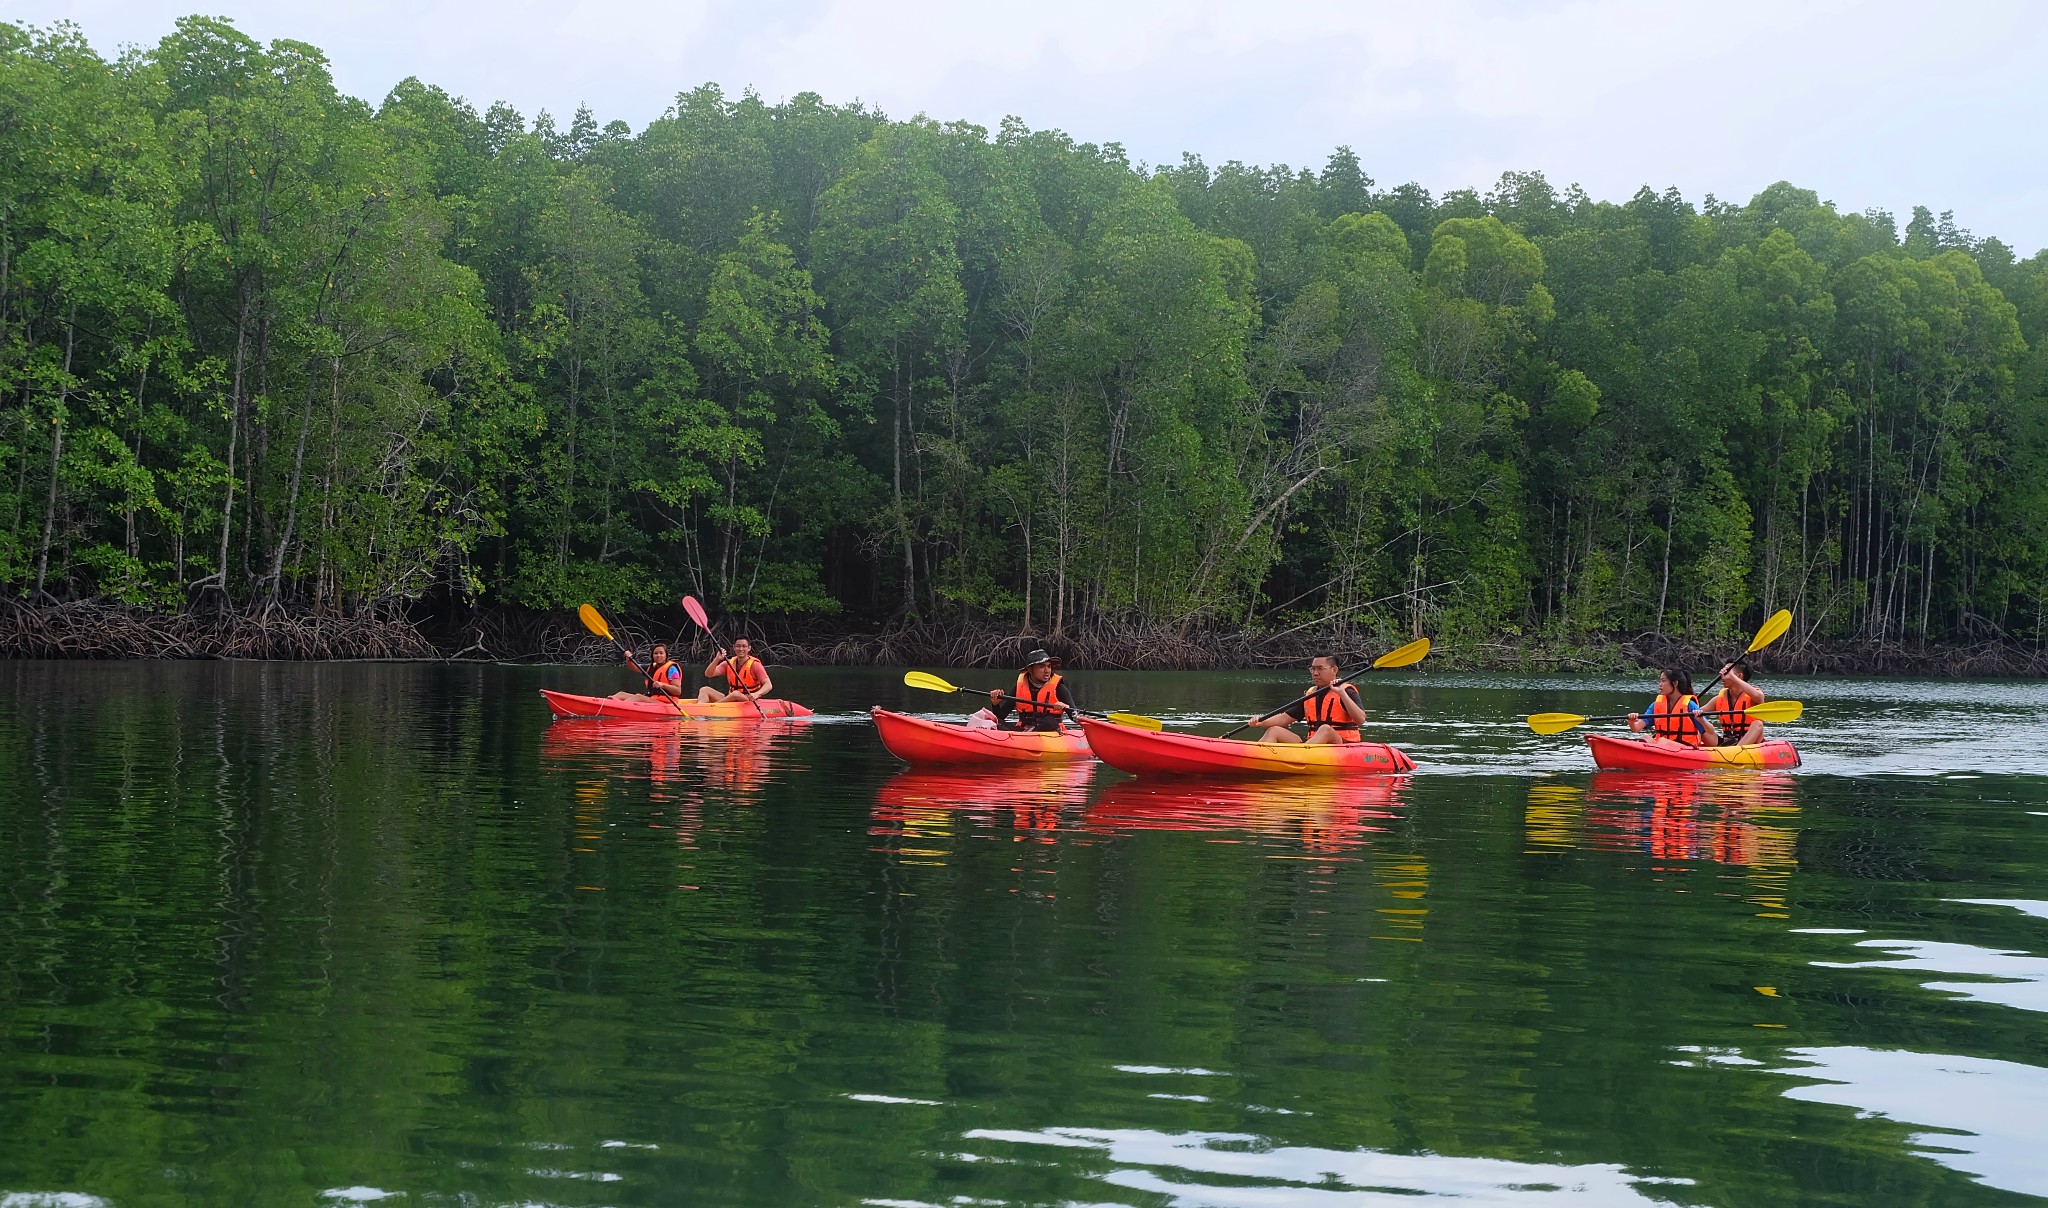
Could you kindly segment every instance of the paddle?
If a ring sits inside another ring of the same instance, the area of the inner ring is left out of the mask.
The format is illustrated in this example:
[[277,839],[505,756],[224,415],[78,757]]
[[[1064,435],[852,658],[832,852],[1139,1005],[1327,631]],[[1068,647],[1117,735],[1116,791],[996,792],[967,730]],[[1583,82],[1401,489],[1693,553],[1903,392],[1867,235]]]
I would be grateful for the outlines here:
[[[988,691],[957,686],[931,673],[911,670],[904,675],[904,682],[907,686],[942,693],[970,693],[988,696]],[[1114,712],[1106,713],[1075,709],[1073,712],[1096,718],[1104,718],[1118,724],[1153,731],[1163,730],[1163,723],[1154,718],[1130,713]],[[1021,703],[1029,703],[1010,693],[1000,693],[1005,699]]]
[[[1382,655],[1371,664],[1333,683],[1329,690],[1334,690],[1373,670],[1407,667],[1422,660],[1431,650],[1430,638],[1424,637]],[[1262,718],[1273,717],[1307,701],[1314,691],[1258,716]],[[1250,722],[1239,725],[1219,737],[1229,738],[1250,727]]]
[[[1731,662],[1764,649],[1786,633],[1791,625],[1792,615],[1788,609],[1781,609],[1767,618],[1744,652],[1727,661]],[[1722,676],[1717,675],[1704,691],[1697,694],[1697,700],[1709,700],[1722,681]]]
[[[1526,723],[1533,732],[1544,735],[1556,734],[1590,722],[1626,721],[1629,715],[1584,716],[1566,713],[1542,713],[1527,716]],[[1773,700],[1749,708],[1746,712],[1755,720],[1773,724],[1780,724],[1798,721],[1803,713],[1804,704],[1796,700]],[[1710,717],[1728,716],[1732,711],[1721,710],[1713,711],[1702,710],[1699,716]]]
[[669,696],[656,685],[651,675],[634,661],[630,652],[613,635],[606,621],[590,603],[584,603],[578,607],[578,615],[581,622],[588,631],[609,641],[625,655],[627,663],[647,681],[654,694],[669,700],[674,704],[680,717],[688,719],[679,698]]
[[[724,646],[718,642],[709,622],[707,614],[702,604],[692,595],[685,595],[681,601],[682,607],[691,620],[709,637],[714,641],[721,656],[730,659]],[[739,693],[754,704],[759,715],[763,718],[767,716],[758,699],[742,689],[737,689]]]

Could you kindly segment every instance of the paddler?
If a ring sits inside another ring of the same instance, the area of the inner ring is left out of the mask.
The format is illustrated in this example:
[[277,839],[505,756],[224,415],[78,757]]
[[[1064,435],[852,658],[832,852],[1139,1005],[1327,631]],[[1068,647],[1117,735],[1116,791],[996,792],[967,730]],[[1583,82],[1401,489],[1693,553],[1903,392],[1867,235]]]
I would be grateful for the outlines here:
[[[1367,718],[1355,685],[1349,684],[1334,688],[1340,674],[1337,660],[1331,655],[1318,655],[1312,659],[1309,667],[1313,688],[1303,700],[1283,710],[1253,718],[1247,724],[1253,727],[1266,726],[1261,742],[1306,743],[1316,745],[1357,743],[1362,741],[1361,728]],[[1289,727],[1298,722],[1306,722],[1311,731],[1305,740]]]
[[630,651],[624,652],[624,661],[653,688],[653,695],[625,691],[615,692],[611,698],[624,700],[631,699],[681,698],[683,694],[683,673],[680,666],[670,658],[667,645],[656,643],[652,649],[650,662],[653,670],[643,671],[634,660]]
[[1645,713],[1629,713],[1629,729],[1695,747],[1713,747],[1718,745],[1718,736],[1708,723],[1693,692],[1689,673],[1676,668],[1663,670],[1660,674],[1658,694]]
[[717,703],[727,701],[758,701],[773,691],[773,683],[761,662],[752,656],[750,640],[742,637],[735,640],[729,655],[722,647],[703,671],[707,679],[724,678],[727,682],[727,689],[722,691],[707,684],[699,689],[697,698],[700,703]]
[[1765,723],[1750,716],[1749,709],[1764,703],[1768,698],[1748,680],[1749,669],[1744,660],[1735,660],[1720,668],[1721,689],[1707,705],[1706,710],[1719,727],[1718,746],[1726,747],[1759,745],[1763,740]]
[[1063,677],[1058,674],[1062,661],[1037,648],[1027,656],[1027,663],[1019,672],[1013,691],[992,690],[990,711],[1003,729],[1051,732],[1059,729],[1064,718],[1071,714],[1075,706]]

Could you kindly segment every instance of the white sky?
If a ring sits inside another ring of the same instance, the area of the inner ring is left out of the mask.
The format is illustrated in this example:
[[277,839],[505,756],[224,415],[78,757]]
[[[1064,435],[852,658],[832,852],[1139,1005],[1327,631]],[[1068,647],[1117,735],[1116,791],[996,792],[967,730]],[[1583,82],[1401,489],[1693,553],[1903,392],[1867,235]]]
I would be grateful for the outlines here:
[[[258,38],[296,37],[328,52],[341,88],[374,102],[409,74],[485,105],[502,98],[530,117],[545,107],[565,121],[579,103],[640,128],[684,90],[707,81],[777,100],[801,91],[876,104],[891,115],[967,119],[992,127],[1006,114],[1089,141],[1121,141],[1136,160],[1162,164],[1192,150],[1208,160],[1320,165],[1334,145],[1350,144],[1382,187],[1415,179],[1435,191],[1490,185],[1504,169],[1541,170],[1559,187],[1578,181],[1597,197],[1622,200],[1642,184],[1741,202],[1779,178],[1814,189],[1846,210],[1952,209],[1963,228],[2004,239],[2026,256],[2048,244],[2048,4],[2033,0],[1948,0],[1947,4],[1805,0],[1646,3],[1635,0],[1441,0],[1395,4],[1377,0],[973,3],[969,0],[496,0],[208,1],[205,6]],[[9,0],[0,17],[29,24],[72,19],[103,53],[158,39],[199,0]]]

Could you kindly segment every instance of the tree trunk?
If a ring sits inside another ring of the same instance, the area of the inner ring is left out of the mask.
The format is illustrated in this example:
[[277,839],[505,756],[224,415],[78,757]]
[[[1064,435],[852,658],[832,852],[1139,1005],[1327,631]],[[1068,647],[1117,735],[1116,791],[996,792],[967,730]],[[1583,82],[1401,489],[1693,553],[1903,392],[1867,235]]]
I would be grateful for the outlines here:
[[245,285],[237,325],[235,363],[231,387],[230,416],[230,436],[226,459],[227,494],[224,502],[215,578],[223,598],[232,602],[228,587],[227,572],[236,484],[235,463],[238,445],[247,344],[247,321],[250,303]]
[[1659,634],[1663,633],[1670,574],[1670,559],[1675,521],[1676,480],[1674,475],[1670,493],[1667,498],[1667,518],[1665,528],[1659,601],[1654,629]]
[[[266,579],[269,585],[269,602],[274,605],[280,600],[282,567],[289,547],[294,537],[305,454],[309,438],[314,392],[313,380],[309,373],[302,406],[301,420],[288,489],[287,513],[282,532],[276,544]],[[339,375],[339,356],[330,357],[332,392],[337,407],[340,394]]]
[[63,379],[53,417],[52,447],[49,468],[49,481],[43,530],[38,557],[35,597],[40,600],[44,596],[49,552],[53,539],[60,465],[64,434],[64,422],[68,399],[76,330],[76,307],[74,303],[67,321],[66,347],[63,368]]

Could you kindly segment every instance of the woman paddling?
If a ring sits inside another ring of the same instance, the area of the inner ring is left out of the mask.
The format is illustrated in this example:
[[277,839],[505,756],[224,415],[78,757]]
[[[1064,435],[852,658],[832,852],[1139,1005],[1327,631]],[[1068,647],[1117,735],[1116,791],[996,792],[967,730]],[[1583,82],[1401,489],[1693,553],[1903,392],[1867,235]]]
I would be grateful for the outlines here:
[[1717,735],[1708,723],[1694,694],[1689,674],[1680,669],[1666,669],[1660,673],[1657,696],[1646,713],[1629,713],[1629,729],[1695,747],[1713,747],[1718,745]]
[[[1313,689],[1302,701],[1283,710],[1253,718],[1247,724],[1254,727],[1266,726],[1261,742],[1306,743],[1315,745],[1357,743],[1362,742],[1361,729],[1366,717],[1356,686],[1346,683],[1339,689],[1332,688],[1339,677],[1339,668],[1334,656],[1318,655],[1311,660],[1310,671]],[[1311,732],[1305,740],[1289,727],[1296,722],[1307,722]]]
[[[680,698],[683,694],[683,672],[680,666],[670,658],[666,645],[657,643],[652,649],[651,660],[652,670],[642,671],[629,652],[623,653],[626,664],[641,674],[659,697]],[[628,700],[642,700],[657,699],[657,696],[624,691],[612,694],[613,699]]]

